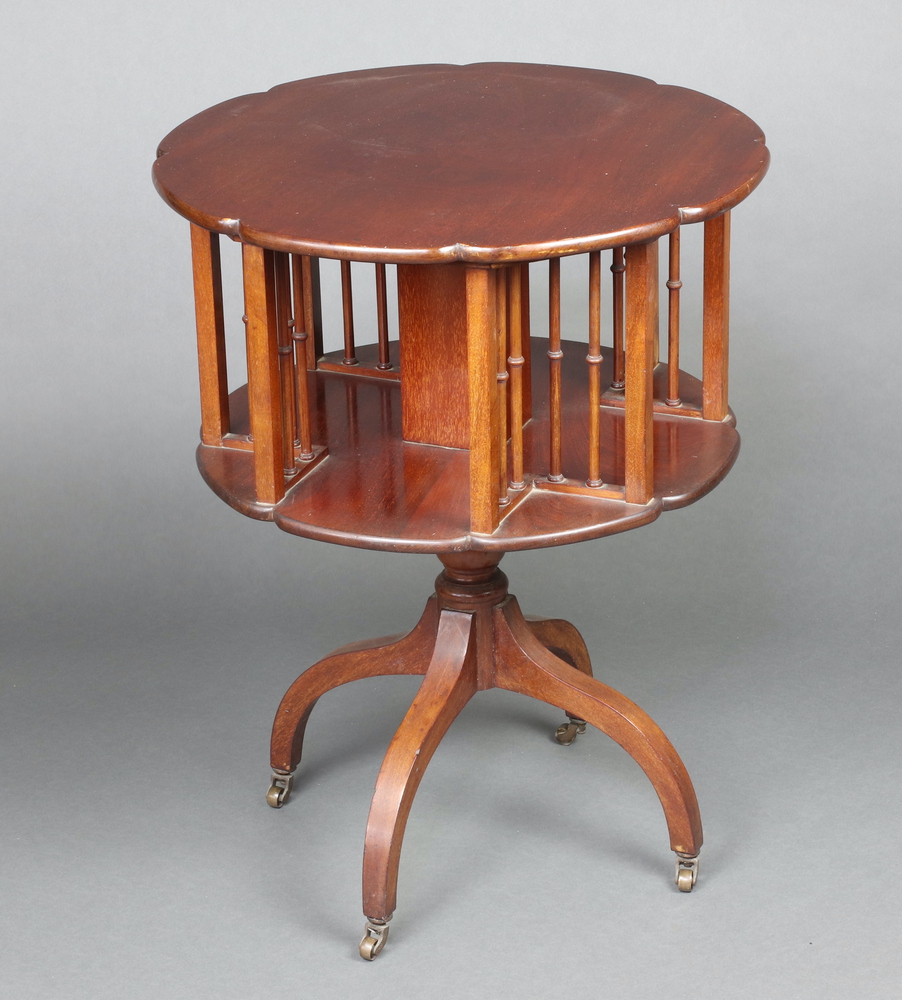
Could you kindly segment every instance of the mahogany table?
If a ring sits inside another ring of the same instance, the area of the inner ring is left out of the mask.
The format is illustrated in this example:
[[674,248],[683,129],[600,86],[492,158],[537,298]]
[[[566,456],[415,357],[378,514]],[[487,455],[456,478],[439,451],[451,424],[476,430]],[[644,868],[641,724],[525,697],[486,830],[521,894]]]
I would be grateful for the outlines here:
[[[566,745],[591,724],[617,741],[646,772],[663,806],[682,892],[695,885],[702,834],[696,797],[685,767],[662,731],[638,706],[593,677],[586,646],[574,626],[562,620],[523,616],[498,565],[505,552],[578,542],[637,527],[705,495],[728,473],[740,445],[727,395],[730,210],[759,183],[769,158],[759,127],[735,109],[699,93],[620,73],[542,65],[480,64],[396,67],[312,78],[224,102],[182,123],[161,144],[153,176],[161,196],[191,223],[202,419],[198,466],[209,486],[234,509],[294,534],[357,547],[437,554],[445,567],[414,631],[343,647],[302,673],[283,697],[273,726],[271,807],[287,801],[311,710],[324,692],[355,679],[386,674],[420,674],[425,679],[386,753],[370,808],[363,862],[365,933],[359,952],[370,960],[382,951],[395,905],[401,842],[416,788],[443,735],[475,691],[499,686],[548,702],[568,714],[555,736]],[[680,227],[703,223],[702,378],[680,371]],[[229,390],[219,233],[242,245],[247,384]],[[324,352],[320,258],[340,261],[343,350]],[[578,332],[561,319],[561,257],[584,259],[588,325]],[[547,280],[548,320],[530,321],[530,290]],[[610,309],[601,310],[603,254],[611,273]],[[397,288],[397,344],[389,328],[389,298]],[[668,237],[667,278],[659,275],[659,239]],[[659,286],[666,288],[667,322],[659,324]],[[562,339],[562,326],[584,338],[580,343]]]

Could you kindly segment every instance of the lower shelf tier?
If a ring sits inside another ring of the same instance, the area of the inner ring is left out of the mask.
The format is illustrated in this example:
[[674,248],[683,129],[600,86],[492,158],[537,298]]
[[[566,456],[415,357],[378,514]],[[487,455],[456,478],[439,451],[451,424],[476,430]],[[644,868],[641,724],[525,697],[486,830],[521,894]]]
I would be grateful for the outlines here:
[[[532,418],[524,427],[525,490],[511,494],[510,509],[493,535],[473,535],[469,529],[469,452],[401,441],[401,381],[372,378],[358,372],[311,371],[310,396],[314,415],[314,442],[327,448],[329,454],[296,483],[275,507],[256,502],[252,451],[200,445],[197,464],[207,483],[224,501],[248,516],[272,521],[289,533],[347,545],[381,550],[436,553],[472,550],[510,551],[570,543],[627,530],[655,520],[663,510],[684,506],[706,494],[727,474],[738,452],[739,440],[732,418],[720,423],[664,411],[654,413],[654,499],[646,505],[628,504],[621,500],[539,489],[533,483],[548,474],[549,444],[547,340],[532,339]],[[578,483],[587,479],[588,397],[584,344],[565,342],[562,369],[563,474]],[[614,397],[601,407],[601,470],[605,483],[623,484],[624,411]],[[230,395],[232,432],[238,437],[247,434],[247,395],[245,386]],[[687,410],[700,406],[701,385],[694,377],[681,372],[679,392]],[[656,387],[666,376],[666,366],[659,364],[655,377]],[[609,361],[602,370],[603,385],[610,383]]]

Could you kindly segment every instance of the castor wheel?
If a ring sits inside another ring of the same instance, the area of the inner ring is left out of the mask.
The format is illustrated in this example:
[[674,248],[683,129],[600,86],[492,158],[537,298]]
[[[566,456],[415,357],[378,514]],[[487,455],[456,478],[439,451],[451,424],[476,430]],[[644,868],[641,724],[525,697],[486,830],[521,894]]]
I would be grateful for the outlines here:
[[693,856],[677,854],[676,871],[676,882],[678,889],[682,892],[691,892],[696,883],[698,876],[698,856]]
[[567,746],[571,745],[575,740],[577,736],[585,733],[587,726],[586,721],[572,716],[568,716],[568,723],[563,724],[557,728],[554,735],[555,739],[559,744]]
[[388,937],[389,929],[387,923],[368,920],[365,927],[365,934],[359,946],[359,953],[362,958],[368,961],[373,961],[384,947]]
[[266,796],[267,802],[272,808],[281,808],[289,798],[293,782],[293,775],[289,773],[274,771],[272,777],[272,782]]

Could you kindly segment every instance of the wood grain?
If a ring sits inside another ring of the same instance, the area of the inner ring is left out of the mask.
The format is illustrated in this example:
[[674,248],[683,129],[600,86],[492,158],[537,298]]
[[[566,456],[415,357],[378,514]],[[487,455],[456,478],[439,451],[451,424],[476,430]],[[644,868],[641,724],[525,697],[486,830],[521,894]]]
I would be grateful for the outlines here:
[[547,618],[539,616],[524,615],[524,619],[529,629],[540,643],[553,653],[589,676],[593,675],[590,657],[586,643],[576,627],[568,621],[561,619]]
[[191,225],[191,234],[201,411],[201,441],[207,445],[218,445],[230,430],[226,352],[222,291],[219,238],[218,234]]
[[396,908],[398,871],[404,831],[415,794],[429,762],[448,728],[477,689],[477,664],[472,636],[473,617],[457,611],[441,610],[434,651],[422,685],[390,744],[379,773],[367,823],[363,864],[363,911],[368,918],[388,920]]
[[657,336],[658,246],[654,243],[629,246],[626,252],[626,320],[625,429],[626,437],[625,460],[625,498],[629,503],[647,503],[654,495],[653,378]]
[[[250,516],[273,520],[288,532],[345,544],[399,551],[440,552],[471,548],[513,550],[599,537],[653,520],[664,510],[694,502],[714,487],[729,470],[738,452],[739,438],[731,422],[711,422],[670,412],[654,415],[654,490],[661,504],[644,507],[609,500],[547,495],[534,482],[523,491],[525,499],[502,520],[494,535],[476,537],[470,533],[468,452],[402,442],[400,383],[346,373],[310,373],[315,449],[329,443],[330,456],[291,489],[278,507],[257,503],[253,487],[253,457],[248,453],[200,445],[197,462],[208,484],[224,501]],[[563,421],[568,430],[562,457],[569,478],[583,485],[588,476],[584,344],[564,342],[565,356],[562,368]],[[536,363],[533,374],[534,417],[524,428],[524,457],[527,473],[541,473],[549,467],[548,375],[547,340],[534,337],[532,351]],[[607,484],[624,484],[624,407],[601,406],[601,476]],[[248,430],[246,391],[242,388],[229,397],[234,429],[239,434]],[[701,383],[683,372],[680,391],[686,400],[701,400]],[[351,434],[348,391],[356,397],[356,438]],[[603,348],[602,381],[611,378],[611,351]],[[662,394],[666,389],[666,366],[660,365],[655,380]]]
[[400,359],[403,372],[402,403],[402,432],[405,440],[454,448],[468,448],[470,441],[469,411],[468,407],[466,270],[464,265],[398,265],[398,288]]
[[671,850],[696,856],[702,846],[702,829],[697,800],[688,772],[667,737],[645,712],[619,692],[561,661],[547,650],[533,634],[519,612],[515,598],[496,609],[496,619],[503,619],[506,628],[496,627],[496,686],[548,702],[587,721],[615,740],[639,764],[654,787],[663,808],[670,835]]
[[283,426],[278,347],[276,331],[276,306],[274,260],[273,252],[248,244],[242,244],[245,303],[247,321],[247,360],[250,433],[253,439],[254,478],[257,501],[266,504],[276,504],[284,495],[283,450]]
[[469,485],[470,531],[475,534],[490,535],[498,525],[500,519],[498,482],[500,465],[498,387],[497,377],[498,335],[496,323],[495,274],[490,268],[467,267],[465,273],[468,365],[469,445]]
[[619,743],[643,767],[663,806],[673,851],[697,855],[703,839],[695,792],[680,757],[655,722],[625,696],[594,679],[584,641],[573,625],[560,619],[525,618],[508,590],[507,576],[497,567],[502,555],[470,552],[441,557],[445,567],[436,581],[436,590],[416,628],[404,638],[388,637],[343,647],[302,674],[292,685],[279,707],[273,729],[271,760],[277,771],[292,773],[300,762],[305,728],[317,699],[337,685],[382,674],[424,674],[424,681],[389,746],[378,775],[367,824],[363,870],[363,909],[367,918],[388,922],[395,911],[402,844],[414,798],[429,762],[450,725],[477,691],[499,687],[543,700],[591,723]]
[[561,66],[487,63],[464,66],[424,65],[360,71],[302,80],[227,101],[188,120],[162,140],[153,176],[158,190],[171,206],[197,225],[277,250],[337,258],[400,263],[491,262],[538,259],[657,239],[683,222],[700,221],[722,213],[746,197],[765,173],[769,159],[760,128],[731,106],[696,92],[621,73]]
[[390,636],[349,644],[338,649],[303,672],[287,691],[280,704],[274,721],[271,739],[271,766],[276,770],[293,772],[301,761],[307,722],[319,698],[330,690],[357,679],[388,675],[415,675],[425,673],[435,643],[438,615],[436,599],[429,601],[419,622],[411,632],[402,636]]
[[[740,446],[728,400],[730,211],[759,183],[769,158],[758,126],[731,107],[704,95],[637,77],[589,69],[502,63],[398,67],[303,80],[225,102],[185,122],[162,142],[153,174],[160,194],[191,222],[202,418],[198,466],[212,489],[235,509],[297,535],[360,547],[439,554],[444,566],[420,622],[410,633],[343,646],[298,677],[283,698],[272,729],[272,767],[289,775],[300,763],[307,722],[318,698],[339,685],[375,675],[423,674],[422,684],[385,754],[369,812],[363,866],[364,914],[386,922],[395,910],[402,840],[417,788],[446,730],[477,690],[499,687],[544,701],[592,724],[620,744],[647,774],[662,804],[674,852],[696,856],[703,840],[698,805],[686,768],[660,728],[633,701],[594,678],[587,648],[577,629],[562,619],[524,618],[498,564],[506,551],[565,544],[634,528],[704,495],[726,475]],[[704,221],[703,381],[679,370],[680,225]],[[243,242],[248,384],[228,394],[218,233]],[[589,253],[588,347],[561,339],[560,256]],[[320,256],[341,260],[344,351],[323,354]],[[355,344],[351,261],[375,263],[377,345]],[[529,263],[549,260],[549,338],[530,342]],[[670,233],[667,364],[659,364],[658,239]],[[601,347],[601,249],[613,248],[613,351]],[[398,264],[400,358],[391,364],[385,264]]]
[[519,490],[525,487],[523,457],[523,427],[525,412],[524,398],[525,368],[523,325],[522,278],[524,265],[515,265],[510,271],[508,282],[509,348],[507,365],[510,376],[510,406],[508,415],[511,443],[511,464],[510,489]]
[[704,304],[703,327],[703,382],[704,388],[703,417],[710,420],[723,420],[728,414],[729,308],[730,254],[730,215],[727,213],[705,223],[704,236]]
[[[300,260],[303,295],[303,314],[304,329],[308,335],[306,343],[308,369],[315,369],[318,358],[323,354],[323,340],[320,272],[318,257],[302,256]],[[296,316],[296,323],[300,320]]]
[[293,476],[295,468],[295,444],[299,442],[297,431],[297,418],[296,381],[294,367],[294,347],[292,341],[292,295],[290,273],[290,255],[282,253],[274,253],[274,267],[276,306],[276,334],[280,380],[280,391],[282,422],[283,473],[287,477]]

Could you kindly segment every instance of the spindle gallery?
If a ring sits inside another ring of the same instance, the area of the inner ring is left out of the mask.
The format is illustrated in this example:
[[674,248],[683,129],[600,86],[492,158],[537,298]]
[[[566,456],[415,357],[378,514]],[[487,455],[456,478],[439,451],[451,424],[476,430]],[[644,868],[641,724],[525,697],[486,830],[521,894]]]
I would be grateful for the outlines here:
[[[681,892],[695,886],[702,832],[695,792],[680,758],[659,727],[635,704],[593,677],[586,645],[568,621],[523,615],[498,565],[505,552],[580,542],[648,524],[666,510],[691,504],[717,485],[733,464],[740,444],[727,395],[730,211],[752,191],[767,170],[768,154],[759,127],[735,109],[697,92],[615,72],[524,64],[402,66],[301,80],[219,104],[177,127],[161,144],[154,174],[159,193],[191,223],[201,402],[200,471],[211,488],[234,509],[296,535],[364,548],[437,554],[444,567],[418,624],[409,633],[346,645],[299,675],[278,706],[272,733],[270,807],[288,802],[308,719],[319,696],[341,684],[381,674],[422,674],[423,682],[385,755],[369,813],[363,860],[364,959],[374,959],[384,947],[395,908],[401,841],[422,772],[451,723],[475,692],[497,686],[540,699],[567,714],[554,736],[566,746],[591,725],[614,739],[643,767],[663,806]],[[223,288],[220,236],[241,244],[248,384],[229,389]],[[700,274],[701,377],[680,370],[681,309],[681,230],[703,226],[699,265],[682,275]],[[588,325],[576,330],[562,295],[561,258],[582,274]],[[340,261],[340,299],[324,310],[322,268]],[[323,315],[342,316],[342,329],[324,329]],[[666,276],[659,272],[660,241],[667,243]]]

